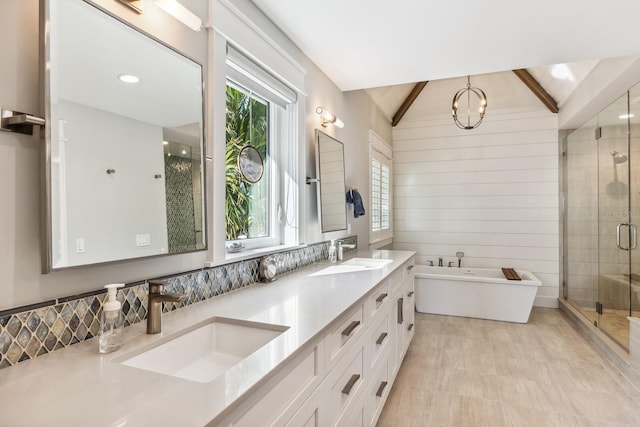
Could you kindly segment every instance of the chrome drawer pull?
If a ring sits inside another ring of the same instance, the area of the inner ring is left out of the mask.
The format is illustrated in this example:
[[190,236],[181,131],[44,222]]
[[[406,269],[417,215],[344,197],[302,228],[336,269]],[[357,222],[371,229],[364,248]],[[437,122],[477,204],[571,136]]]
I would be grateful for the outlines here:
[[349,395],[352,389],[355,384],[360,378],[360,374],[353,374],[345,386],[342,390],[343,395],[344,394]]
[[403,298],[399,298],[397,301],[397,322],[398,324],[402,324],[404,320],[403,317]]
[[414,291],[410,291],[407,295],[408,297],[412,297],[414,295]]
[[381,294],[380,294],[376,300],[377,303],[381,303],[388,295],[387,293],[383,293]]
[[377,346],[378,345],[381,345],[384,341],[388,334],[385,332],[383,332],[376,341]]
[[414,267],[414,265],[409,265],[407,268],[408,271],[411,271]]
[[413,323],[408,326],[408,330],[411,331],[413,329],[414,325]]
[[386,381],[382,381],[376,393],[377,398],[378,397],[381,397],[388,383]]
[[359,326],[361,322],[359,321],[352,321],[349,326],[342,331],[342,335],[345,336],[350,336],[353,331]]

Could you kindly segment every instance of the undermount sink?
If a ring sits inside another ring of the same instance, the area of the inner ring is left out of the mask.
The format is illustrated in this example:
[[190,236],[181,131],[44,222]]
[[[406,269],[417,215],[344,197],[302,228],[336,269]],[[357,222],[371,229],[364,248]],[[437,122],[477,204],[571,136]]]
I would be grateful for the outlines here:
[[374,269],[378,269],[383,267],[393,261],[388,259],[360,258],[353,258],[339,264],[330,266],[310,275],[313,276],[328,275],[369,270]]
[[285,326],[247,321],[242,320],[216,317],[186,330],[160,344],[119,361],[121,364],[133,367],[202,383],[208,383],[262,347],[289,328]]
[[389,259],[362,258],[353,258],[349,260],[342,263],[342,265],[346,265],[361,266],[368,269],[374,268],[373,269],[381,268],[393,261]]

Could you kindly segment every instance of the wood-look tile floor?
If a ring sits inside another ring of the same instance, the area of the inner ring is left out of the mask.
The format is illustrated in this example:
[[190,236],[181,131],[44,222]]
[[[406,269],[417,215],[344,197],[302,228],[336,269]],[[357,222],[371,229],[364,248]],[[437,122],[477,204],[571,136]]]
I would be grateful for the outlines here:
[[588,342],[582,338],[556,309],[534,308],[528,324],[520,324],[416,313],[416,333],[378,422],[379,427],[421,426],[491,427],[512,426],[566,426],[603,427],[640,426],[640,391],[598,354]]

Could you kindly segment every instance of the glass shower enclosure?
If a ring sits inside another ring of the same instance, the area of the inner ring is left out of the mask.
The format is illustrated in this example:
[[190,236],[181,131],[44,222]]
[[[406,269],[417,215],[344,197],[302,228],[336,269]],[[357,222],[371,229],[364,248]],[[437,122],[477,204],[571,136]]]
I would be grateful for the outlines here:
[[564,262],[564,298],[573,305],[596,326],[628,351],[629,345],[629,323],[627,316],[640,316],[640,251],[638,247],[637,226],[640,222],[640,131],[640,84],[633,87],[617,100],[570,134],[564,141],[564,234],[563,238]]

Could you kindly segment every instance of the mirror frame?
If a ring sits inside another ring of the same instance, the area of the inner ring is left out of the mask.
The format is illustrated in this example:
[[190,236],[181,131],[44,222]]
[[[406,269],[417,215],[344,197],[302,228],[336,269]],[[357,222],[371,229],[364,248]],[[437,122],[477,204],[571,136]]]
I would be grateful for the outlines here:
[[45,148],[41,152],[41,213],[40,217],[41,233],[41,270],[44,275],[54,271],[138,260],[173,255],[179,255],[208,250],[207,197],[207,175],[206,160],[207,156],[206,85],[205,77],[207,72],[206,65],[147,32],[108,10],[91,0],[80,0],[119,23],[134,31],[143,37],[147,37],[153,42],[157,43],[199,66],[200,70],[201,94],[201,139],[200,143],[201,187],[202,199],[201,203],[202,227],[201,238],[202,248],[172,253],[167,252],[136,257],[112,259],[93,263],[69,265],[54,268],[53,259],[52,188],[51,165],[52,157],[51,134],[51,73],[49,65],[51,60],[51,43],[49,30],[51,23],[51,3],[56,0],[40,0],[39,10],[40,34],[40,79],[42,90],[41,103],[44,103],[45,124],[40,133],[40,138]]
[[[344,149],[344,145],[342,142],[318,129],[315,130],[316,154],[316,169],[318,180],[317,194],[319,219],[321,232],[324,233],[347,230],[348,226],[345,175]],[[342,181],[343,187],[342,194],[342,198],[344,205],[344,224],[338,227],[332,228],[325,228],[325,223],[323,215],[324,208],[323,207],[322,192],[323,178],[321,165],[322,163],[320,146],[320,142],[321,137],[329,138],[333,142],[340,144],[342,156]]]

